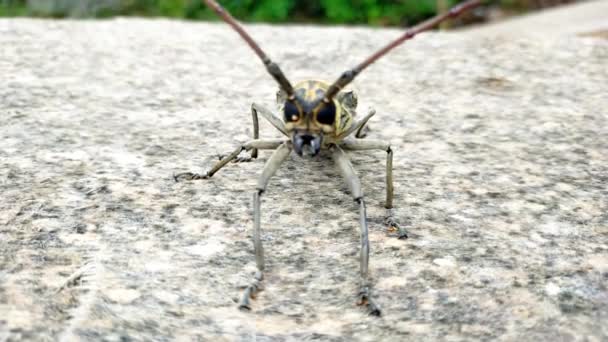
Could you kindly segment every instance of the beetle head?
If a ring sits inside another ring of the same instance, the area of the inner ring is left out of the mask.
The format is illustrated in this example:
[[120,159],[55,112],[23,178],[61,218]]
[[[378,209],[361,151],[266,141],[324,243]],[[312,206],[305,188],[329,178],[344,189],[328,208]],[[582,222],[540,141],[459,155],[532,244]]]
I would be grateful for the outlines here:
[[281,89],[277,95],[277,101],[282,111],[286,129],[291,135],[294,150],[300,155],[309,155],[314,156],[318,154],[323,143],[323,135],[335,132],[336,120],[340,110],[339,103],[334,100],[327,102],[323,100],[326,84],[316,81],[305,81],[296,85],[296,90],[294,96],[287,96]]
[[323,140],[323,134],[333,132],[336,118],[336,105],[333,101],[328,103],[321,101],[308,101],[297,98],[291,99],[287,99],[283,106],[283,115],[287,130],[291,132],[294,149],[300,156],[305,155],[316,156],[320,151]]

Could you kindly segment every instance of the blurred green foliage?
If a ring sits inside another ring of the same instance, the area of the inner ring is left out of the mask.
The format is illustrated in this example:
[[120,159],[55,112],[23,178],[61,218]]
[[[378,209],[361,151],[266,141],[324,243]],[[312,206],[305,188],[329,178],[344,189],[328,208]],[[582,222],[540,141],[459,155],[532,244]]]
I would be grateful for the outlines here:
[[[436,0],[281,0],[220,0],[221,4],[227,8],[238,19],[249,21],[280,22],[312,22],[350,24],[361,23],[381,25],[400,25],[419,20],[432,15],[436,12]],[[59,17],[103,17],[117,15],[159,16],[193,19],[215,19],[215,15],[199,0],[0,0],[0,16],[29,15]],[[459,1],[448,0],[451,5]]]
[[[246,21],[285,22],[303,22],[349,24],[394,25],[409,25],[436,14],[438,0],[219,0],[236,18]],[[0,0],[0,16],[20,16],[25,15],[49,17],[105,17],[118,15],[159,16],[190,19],[216,19],[215,15],[199,0]],[[496,0],[493,2],[513,9],[534,1],[534,0]],[[450,6],[463,1],[455,0],[440,0]]]

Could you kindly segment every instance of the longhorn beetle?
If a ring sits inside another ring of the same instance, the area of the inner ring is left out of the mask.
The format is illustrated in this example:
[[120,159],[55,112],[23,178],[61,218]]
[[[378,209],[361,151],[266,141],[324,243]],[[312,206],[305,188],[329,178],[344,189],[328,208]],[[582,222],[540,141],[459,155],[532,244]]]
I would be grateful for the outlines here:
[[[387,152],[386,171],[386,201],[385,206],[388,211],[386,222],[391,230],[398,231],[399,238],[406,238],[408,233],[395,222],[392,215],[393,201],[393,191],[392,168],[393,152],[389,143],[381,141],[369,141],[354,139],[363,137],[365,126],[370,118],[375,114],[374,110],[358,121],[354,122],[357,97],[353,92],[343,90],[351,81],[367,67],[396,47],[420,33],[434,27],[445,20],[459,15],[481,4],[482,0],[473,0],[467,1],[408,30],[398,38],[376,52],[354,68],[345,72],[331,85],[317,80],[306,80],[293,86],[276,63],[272,62],[259,46],[230,14],[214,0],[203,1],[240,35],[262,61],[270,75],[277,81],[280,87],[277,97],[283,116],[283,121],[270,111],[257,104],[252,104],[253,132],[253,140],[241,145],[229,155],[221,158],[209,171],[202,175],[188,172],[174,175],[176,181],[182,179],[191,180],[208,179],[228,163],[232,161],[245,161],[257,158],[258,150],[275,150],[266,164],[259,179],[253,196],[254,230],[253,238],[257,269],[253,281],[245,290],[238,307],[247,310],[251,309],[250,301],[261,289],[265,264],[261,236],[261,215],[260,202],[270,179],[294,150],[300,156],[304,155],[313,157],[319,154],[320,150],[328,150],[341,174],[346,181],[353,198],[359,206],[361,250],[360,255],[360,286],[358,296],[358,305],[367,305],[370,315],[381,315],[380,308],[372,298],[368,278],[369,243],[365,203],[360,182],[347,156],[344,151],[381,150]],[[259,139],[258,114],[263,116],[273,126],[289,139]],[[241,151],[250,151],[250,158],[238,158]]]

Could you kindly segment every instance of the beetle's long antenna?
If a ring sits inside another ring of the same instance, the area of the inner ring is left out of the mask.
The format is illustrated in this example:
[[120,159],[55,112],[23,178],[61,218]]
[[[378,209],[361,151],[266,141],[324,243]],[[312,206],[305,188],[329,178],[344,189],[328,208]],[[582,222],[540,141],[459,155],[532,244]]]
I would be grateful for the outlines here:
[[330,87],[327,91],[324,98],[323,102],[330,102],[333,97],[342,89],[352,81],[360,72],[386,54],[390,51],[404,42],[415,37],[418,34],[434,27],[447,19],[456,17],[465,12],[481,4],[483,0],[470,0],[454,7],[447,12],[436,16],[412,28],[407,30],[403,35],[378,51],[354,68],[343,73]]
[[206,5],[211,8],[241,36],[254,51],[258,57],[262,60],[271,76],[277,81],[282,89],[287,93],[288,97],[294,97],[294,92],[293,87],[277,64],[273,62],[269,58],[260,47],[234,18],[232,17],[230,13],[214,0],[204,0]]

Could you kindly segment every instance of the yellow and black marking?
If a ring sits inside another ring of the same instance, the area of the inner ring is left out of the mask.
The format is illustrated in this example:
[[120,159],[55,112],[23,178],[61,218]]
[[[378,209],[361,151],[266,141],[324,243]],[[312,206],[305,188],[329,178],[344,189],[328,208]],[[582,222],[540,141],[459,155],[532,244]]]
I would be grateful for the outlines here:
[[335,137],[339,136],[343,132],[351,126],[354,109],[351,102],[344,101],[353,99],[346,96],[333,98],[328,104],[323,101],[325,93],[329,89],[329,84],[325,82],[316,80],[306,80],[296,84],[294,87],[295,99],[291,100],[279,94],[278,99],[282,104],[287,131],[298,130],[318,130]]

